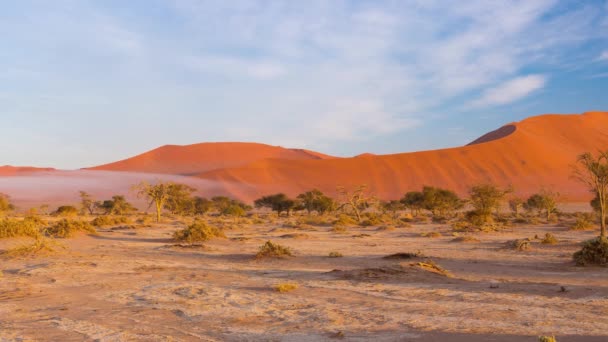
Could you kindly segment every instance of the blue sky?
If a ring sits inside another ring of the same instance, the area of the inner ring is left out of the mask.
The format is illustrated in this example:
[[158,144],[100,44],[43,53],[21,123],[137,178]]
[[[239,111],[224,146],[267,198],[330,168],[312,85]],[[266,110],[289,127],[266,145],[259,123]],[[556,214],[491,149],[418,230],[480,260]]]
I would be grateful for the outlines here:
[[577,113],[590,110],[608,110],[608,2],[539,0],[498,1],[369,1],[311,0],[307,1],[83,0],[30,1],[22,0],[3,2],[0,14],[0,147],[0,164],[77,168],[118,160],[166,144],[186,144],[209,141],[253,141],[288,147],[301,147],[346,157],[364,152],[393,153],[462,145],[506,123],[542,113]]

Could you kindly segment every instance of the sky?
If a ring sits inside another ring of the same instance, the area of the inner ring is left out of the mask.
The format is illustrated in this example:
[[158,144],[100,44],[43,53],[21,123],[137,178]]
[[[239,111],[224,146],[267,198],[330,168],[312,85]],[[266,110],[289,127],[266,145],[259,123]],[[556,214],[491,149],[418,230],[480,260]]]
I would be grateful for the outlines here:
[[580,113],[593,110],[608,110],[608,1],[561,0],[467,1],[412,0],[376,1],[315,0],[299,1],[263,0],[200,1],[192,0],[23,0],[2,2],[0,16],[0,165],[27,165],[74,169],[123,159],[166,144],[188,144],[211,141],[249,141],[296,148],[305,148],[340,156],[351,156],[366,152],[393,153],[459,146],[505,124],[543,113]]

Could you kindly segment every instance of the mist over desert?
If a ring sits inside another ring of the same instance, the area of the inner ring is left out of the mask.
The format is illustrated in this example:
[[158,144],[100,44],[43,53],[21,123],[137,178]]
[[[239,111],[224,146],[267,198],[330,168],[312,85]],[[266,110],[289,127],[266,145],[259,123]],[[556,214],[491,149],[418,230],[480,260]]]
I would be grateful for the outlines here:
[[158,0],[126,1],[19,0],[0,4],[0,313],[0,342],[51,341],[272,341],[608,342],[608,4],[607,0],[419,1]]

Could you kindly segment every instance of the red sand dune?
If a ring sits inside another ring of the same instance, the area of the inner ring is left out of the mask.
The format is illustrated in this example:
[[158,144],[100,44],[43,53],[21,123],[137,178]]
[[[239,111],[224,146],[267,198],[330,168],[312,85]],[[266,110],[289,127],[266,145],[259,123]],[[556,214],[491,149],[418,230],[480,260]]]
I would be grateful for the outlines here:
[[448,149],[388,155],[368,155],[364,157],[306,160],[292,160],[278,159],[257,161],[244,166],[214,170],[200,173],[198,177],[223,184],[226,191],[240,198],[250,200],[260,195],[280,191],[292,195],[314,188],[333,194],[337,185],[350,186],[367,183],[371,190],[381,198],[390,199],[398,198],[408,191],[419,189],[424,185],[442,186],[464,194],[471,185],[486,182],[492,182],[503,186],[512,185],[519,194],[526,195],[539,190],[543,186],[552,188],[562,194],[563,199],[576,200],[585,200],[590,197],[585,187],[571,179],[571,167],[580,153],[608,148],[608,112],[591,112],[581,115],[543,115],[510,124],[486,135],[466,146]]
[[271,158],[289,160],[312,160],[334,158],[320,153],[301,149],[288,149],[281,147],[255,143],[225,142],[227,143],[203,143],[184,146],[168,145],[149,151],[137,156],[120,161],[104,165],[88,168],[90,170],[119,171],[154,173],[161,174],[192,175],[211,170],[241,166],[256,161]]
[[25,167],[18,167],[6,165],[4,166],[0,166],[0,176],[14,176],[29,173],[41,171],[52,171],[55,170],[51,168],[47,168]]

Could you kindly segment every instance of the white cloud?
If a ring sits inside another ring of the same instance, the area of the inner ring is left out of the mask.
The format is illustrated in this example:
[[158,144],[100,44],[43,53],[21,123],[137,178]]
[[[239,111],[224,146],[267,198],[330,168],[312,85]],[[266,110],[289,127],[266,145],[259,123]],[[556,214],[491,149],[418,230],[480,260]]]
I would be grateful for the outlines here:
[[599,61],[608,61],[608,49],[607,51],[603,51],[598,58]]
[[546,82],[546,77],[543,75],[528,75],[509,80],[485,91],[480,98],[471,103],[472,107],[481,107],[508,104],[523,99],[536,91],[543,88]]

